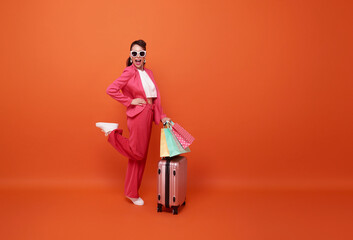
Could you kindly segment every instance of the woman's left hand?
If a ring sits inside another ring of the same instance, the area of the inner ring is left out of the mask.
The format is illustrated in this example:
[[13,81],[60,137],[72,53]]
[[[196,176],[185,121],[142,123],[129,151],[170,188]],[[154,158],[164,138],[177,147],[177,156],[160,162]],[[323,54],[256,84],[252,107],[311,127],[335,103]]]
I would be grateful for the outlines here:
[[171,121],[171,119],[167,117],[166,117],[161,120],[163,124],[167,121]]

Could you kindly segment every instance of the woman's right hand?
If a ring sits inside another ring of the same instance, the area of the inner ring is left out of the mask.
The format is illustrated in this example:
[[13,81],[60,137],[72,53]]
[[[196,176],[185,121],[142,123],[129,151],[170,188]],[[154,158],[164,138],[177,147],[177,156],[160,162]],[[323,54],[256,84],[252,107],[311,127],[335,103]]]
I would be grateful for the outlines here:
[[131,104],[134,105],[138,105],[143,106],[141,105],[146,104],[146,101],[144,99],[140,98],[136,98],[132,100]]

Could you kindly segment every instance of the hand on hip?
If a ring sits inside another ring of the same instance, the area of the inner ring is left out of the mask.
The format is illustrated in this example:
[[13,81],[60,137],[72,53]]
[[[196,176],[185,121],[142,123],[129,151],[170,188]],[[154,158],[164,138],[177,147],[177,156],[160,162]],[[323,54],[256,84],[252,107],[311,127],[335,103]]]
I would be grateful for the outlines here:
[[144,99],[140,98],[136,98],[132,100],[131,104],[134,105],[138,105],[143,106],[141,105],[146,104],[146,101]]

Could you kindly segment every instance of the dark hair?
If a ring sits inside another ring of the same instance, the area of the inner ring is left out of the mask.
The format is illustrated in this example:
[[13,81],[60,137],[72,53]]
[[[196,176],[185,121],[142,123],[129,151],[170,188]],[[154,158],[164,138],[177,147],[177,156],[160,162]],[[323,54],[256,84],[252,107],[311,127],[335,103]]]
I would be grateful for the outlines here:
[[[146,45],[147,45],[145,41],[143,40],[137,40],[133,42],[132,43],[130,47],[130,52],[131,50],[134,45],[138,45],[144,49],[145,51],[146,49]],[[126,66],[129,66],[133,64],[130,62],[130,57],[129,57],[126,62]]]

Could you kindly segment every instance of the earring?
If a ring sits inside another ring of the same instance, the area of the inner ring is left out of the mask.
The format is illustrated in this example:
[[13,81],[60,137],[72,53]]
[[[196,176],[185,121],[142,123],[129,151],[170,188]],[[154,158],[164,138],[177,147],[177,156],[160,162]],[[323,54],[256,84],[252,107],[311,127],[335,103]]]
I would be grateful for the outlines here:
[[146,63],[146,59],[144,59],[144,63]]
[[130,57],[130,63],[132,63],[132,59]]

